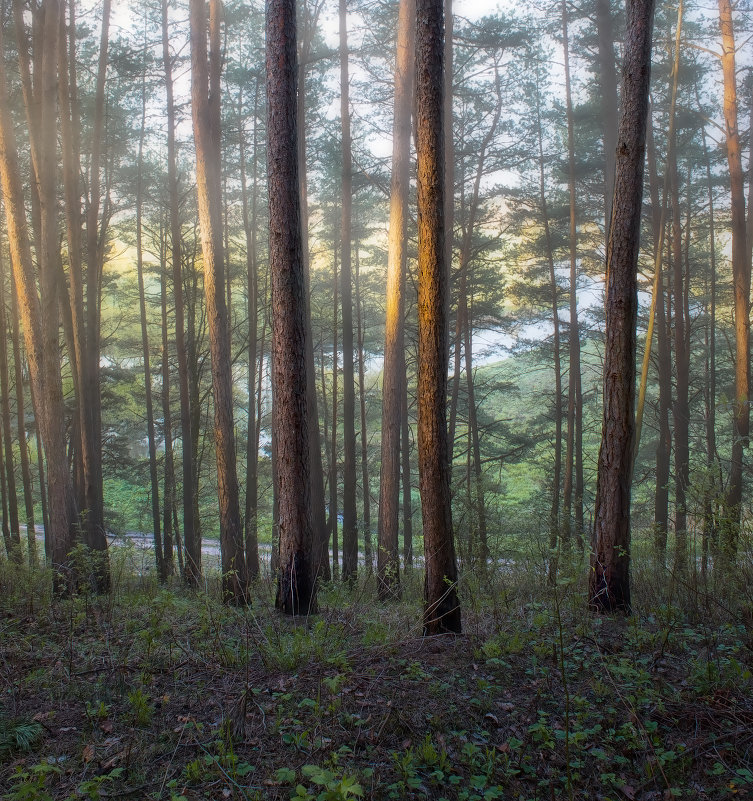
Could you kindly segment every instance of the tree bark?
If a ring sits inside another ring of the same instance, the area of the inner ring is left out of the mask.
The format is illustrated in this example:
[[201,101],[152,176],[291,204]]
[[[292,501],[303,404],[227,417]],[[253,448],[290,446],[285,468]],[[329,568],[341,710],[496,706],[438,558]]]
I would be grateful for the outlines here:
[[399,522],[400,473],[400,445],[405,373],[404,334],[408,204],[410,177],[410,146],[415,54],[415,0],[401,0],[398,12],[397,47],[394,82],[395,88],[393,126],[392,172],[390,194],[390,213],[388,245],[385,338],[382,395],[381,461],[377,564],[379,596],[382,600],[400,595],[398,526]]
[[255,83],[253,123],[252,168],[252,184],[250,210],[248,197],[246,163],[246,146],[241,116],[243,108],[239,108],[239,141],[243,220],[246,243],[248,342],[247,381],[248,404],[247,429],[245,519],[245,541],[246,561],[249,579],[256,579],[259,574],[258,530],[258,445],[255,435],[256,427],[255,401],[257,348],[258,344],[258,278],[256,237],[258,186],[258,153],[257,130],[260,81],[258,76]]
[[732,260],[735,337],[735,398],[731,460],[726,504],[728,521],[725,527],[723,545],[725,556],[731,560],[736,553],[742,510],[743,454],[749,438],[750,318],[751,254],[746,242],[746,228],[744,186],[738,119],[734,28],[732,18],[731,0],[719,0],[719,12],[722,43],[722,66],[724,90],[724,115],[731,201]]
[[14,277],[11,270],[11,314],[15,385],[17,409],[17,429],[19,445],[26,520],[29,562],[32,566],[37,564],[37,551],[31,470],[25,423],[25,405],[23,379],[23,359],[21,346],[17,294]]
[[207,23],[204,0],[190,0],[192,100],[193,124],[196,155],[196,176],[204,274],[204,287],[209,331],[214,418],[214,432],[220,524],[220,539],[224,597],[229,603],[242,604],[248,601],[246,566],[241,521],[233,416],[229,314],[227,305],[222,220],[221,154],[221,12],[219,0],[210,0],[208,28],[210,46],[207,53]]
[[650,73],[654,0],[628,0],[626,37],[622,79],[622,104],[618,133],[615,187],[607,266],[607,317],[604,374],[604,409],[595,506],[595,549],[592,555],[589,588],[589,605],[597,611],[629,613],[631,607],[630,588],[630,498],[633,456],[637,306],[637,276]]
[[296,17],[294,0],[268,0],[266,24],[266,61],[269,210],[270,263],[273,321],[273,372],[275,451],[279,509],[279,569],[276,607],[289,614],[307,614],[316,609],[315,580],[312,574],[312,524],[307,386],[305,277],[302,248],[297,146],[296,103]]
[[341,175],[342,193],[341,216],[341,265],[343,352],[343,434],[344,465],[343,470],[343,579],[352,584],[357,577],[358,555],[358,527],[356,497],[355,379],[354,360],[352,281],[352,172],[351,133],[349,99],[348,51],[347,32],[347,0],[339,0],[340,75],[342,147],[342,168]]
[[143,153],[146,123],[146,65],[142,74],[142,109],[137,168],[136,205],[136,260],[138,288],[145,397],[151,497],[153,536],[157,575],[160,582],[165,583],[168,573],[165,562],[162,538],[156,446],[152,391],[152,381],[143,268],[142,218],[143,212]]
[[193,494],[194,461],[193,457],[192,416],[190,397],[188,359],[185,332],[185,323],[182,262],[183,254],[175,134],[175,111],[172,66],[169,44],[167,0],[162,0],[162,25],[163,67],[165,72],[167,136],[167,162],[173,294],[175,313],[175,343],[178,366],[182,455],[182,476],[183,538],[185,550],[184,579],[187,584],[197,586],[201,576],[201,544]]
[[461,629],[460,607],[457,592],[458,574],[453,540],[446,416],[448,343],[448,276],[446,262],[444,218],[443,77],[443,10],[441,0],[417,0],[416,57],[418,199],[418,241],[419,295],[418,300],[419,346],[418,404],[419,468],[425,554],[424,629],[426,634],[459,633]]

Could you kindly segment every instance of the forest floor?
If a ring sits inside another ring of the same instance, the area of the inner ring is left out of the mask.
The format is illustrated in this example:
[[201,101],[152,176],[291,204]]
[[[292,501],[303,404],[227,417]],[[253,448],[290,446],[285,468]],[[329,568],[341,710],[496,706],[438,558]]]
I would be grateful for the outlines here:
[[229,609],[218,603],[213,587],[198,595],[176,585],[162,590],[145,577],[119,576],[110,595],[53,602],[42,591],[43,574],[21,576],[7,564],[0,565],[0,798],[21,801],[60,799],[322,799],[590,799],[642,801],[676,798],[706,799],[753,798],[753,636],[742,601],[734,609],[708,592],[673,592],[661,577],[634,588],[640,608],[632,618],[612,620],[588,615],[577,579],[551,588],[537,568],[464,583],[464,635],[433,638],[420,637],[420,575],[407,576],[403,602],[376,604],[372,577],[350,590],[334,585],[322,589],[319,613],[304,620],[283,619],[271,607],[272,585],[261,581],[250,609]]

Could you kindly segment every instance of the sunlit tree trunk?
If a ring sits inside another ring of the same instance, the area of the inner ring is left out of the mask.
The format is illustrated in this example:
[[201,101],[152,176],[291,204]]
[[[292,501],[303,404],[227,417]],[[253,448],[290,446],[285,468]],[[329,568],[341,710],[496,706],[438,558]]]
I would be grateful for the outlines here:
[[18,309],[17,294],[14,277],[11,270],[11,317],[15,383],[17,410],[17,428],[23,484],[29,560],[32,565],[37,564],[37,553],[31,472],[28,445],[26,435],[24,387],[23,378],[23,366]]
[[214,407],[214,432],[220,524],[220,538],[224,596],[228,602],[243,603],[248,600],[246,568],[240,512],[233,416],[229,313],[227,306],[222,221],[221,160],[221,12],[219,0],[210,0],[208,27],[210,47],[207,53],[207,23],[204,0],[190,0],[192,101],[193,123],[196,158],[196,176],[209,336]]
[[352,283],[352,168],[347,29],[347,0],[339,0],[340,74],[342,149],[342,165],[341,178],[342,192],[341,215],[341,265],[343,352],[343,447],[344,455],[343,478],[343,579],[352,583],[357,576],[358,554],[358,528],[356,498],[355,380],[354,361]]
[[315,579],[312,573],[312,548],[313,544],[307,395],[305,278],[302,248],[297,149],[296,102],[296,16],[294,0],[268,0],[266,8],[266,62],[269,211],[270,269],[272,289],[274,425],[279,514],[279,565],[276,607],[290,614],[306,614],[316,608]]
[[448,276],[446,262],[444,210],[443,89],[443,10],[441,0],[417,0],[416,57],[418,199],[418,290],[419,348],[418,403],[419,470],[425,555],[424,630],[427,634],[461,631],[460,607],[457,592],[458,575],[453,540],[446,416],[448,342]]
[[185,332],[185,324],[182,259],[183,255],[175,133],[175,112],[172,63],[169,44],[167,0],[162,0],[162,38],[166,93],[167,151],[167,175],[170,228],[173,293],[175,315],[175,343],[178,366],[181,429],[183,534],[185,550],[184,578],[187,584],[197,585],[201,575],[201,544],[192,488],[194,473],[188,359]]
[[618,133],[615,187],[607,262],[607,312],[604,372],[604,409],[595,506],[595,548],[592,554],[589,588],[589,605],[598,611],[629,613],[631,608],[630,585],[630,501],[635,424],[634,415],[636,373],[637,278],[651,57],[654,0],[628,0],[626,37],[622,79],[622,103]]
[[7,315],[4,259],[0,251],[0,386],[3,448],[7,489],[7,499],[9,518],[9,535],[13,548],[13,558],[21,562],[21,546],[19,516],[12,441],[10,398],[10,384],[7,342]]
[[408,205],[410,177],[410,145],[415,53],[415,0],[401,0],[398,12],[397,48],[395,64],[392,167],[387,272],[385,341],[382,390],[381,460],[377,563],[379,596],[383,599],[400,594],[398,537],[400,484],[400,443],[405,374],[404,332]]
[[[8,98],[4,64],[0,58],[0,179],[5,200],[6,218],[11,260],[18,291],[19,313],[22,321],[34,397],[37,423],[41,428],[48,460],[47,486],[49,507],[46,534],[49,540],[50,555],[55,571],[55,591],[64,592],[70,590],[72,576],[69,570],[69,554],[72,547],[76,512],[71,479],[67,463],[64,430],[64,415],[59,356],[57,286],[55,250],[57,246],[56,204],[56,113],[58,21],[59,7],[55,0],[50,0],[45,18],[45,42],[40,91],[39,183],[41,228],[40,269],[41,302],[38,296],[26,221],[14,131],[8,107]],[[0,52],[2,52],[2,37],[0,33]]]
[[726,556],[731,559],[736,553],[742,506],[743,452],[748,443],[749,429],[750,323],[749,315],[751,275],[751,254],[746,242],[745,202],[737,101],[735,43],[732,15],[731,0],[719,0],[719,12],[722,43],[722,66],[724,89],[724,117],[731,200],[732,262],[734,303],[735,343],[735,397],[732,450],[727,497],[727,508],[728,523],[725,527],[723,547]]

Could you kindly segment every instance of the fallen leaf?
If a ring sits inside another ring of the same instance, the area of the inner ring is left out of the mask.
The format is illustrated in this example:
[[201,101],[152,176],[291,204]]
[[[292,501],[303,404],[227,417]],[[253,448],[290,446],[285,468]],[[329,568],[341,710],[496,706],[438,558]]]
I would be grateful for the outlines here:
[[82,757],[85,763],[90,762],[95,756],[95,749],[93,745],[89,743],[83,750]]

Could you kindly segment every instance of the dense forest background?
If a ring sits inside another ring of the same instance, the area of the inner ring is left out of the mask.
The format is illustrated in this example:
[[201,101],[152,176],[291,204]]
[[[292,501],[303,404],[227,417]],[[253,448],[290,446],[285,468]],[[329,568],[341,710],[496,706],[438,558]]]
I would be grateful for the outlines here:
[[[451,27],[453,224],[449,425],[453,448],[453,508],[458,555],[467,564],[487,549],[497,557],[548,550],[553,527],[564,546],[589,538],[601,426],[605,243],[624,21],[621,9],[601,2],[572,6],[521,4],[499,10],[458,7]],[[67,43],[73,142],[79,199],[75,207],[85,328],[96,333],[85,356],[99,372],[103,524],[110,534],[153,531],[155,498],[170,538],[181,538],[184,493],[196,495],[196,532],[206,540],[218,535],[209,342],[198,219],[191,117],[187,6],[116,2],[104,30],[100,5],[77,7]],[[726,489],[733,435],[734,343],[729,176],[725,138],[719,19],[715,9],[692,5],[683,9],[657,8],[641,263],[640,336],[646,332],[660,214],[666,230],[656,329],[633,492],[634,541],[639,554],[658,528],[671,533],[679,516],[693,555],[700,557]],[[330,546],[336,543],[346,472],[355,475],[360,551],[376,548],[396,14],[393,4],[347,5],[352,223],[352,307],[343,314],[340,61],[335,10],[315,1],[299,8],[300,115],[304,145],[311,325]],[[257,485],[258,532],[267,559],[272,538],[270,311],[267,248],[263,8],[230,1],[223,6],[221,95],[223,226],[240,495]],[[44,521],[36,432],[6,243],[3,247],[3,529],[6,546],[19,539],[19,523]],[[416,379],[415,216],[408,223],[408,274],[405,308],[406,429],[402,435],[405,488],[401,505],[406,554],[422,550],[415,458]],[[5,53],[10,109],[16,127],[30,226],[35,223],[28,122],[24,108],[17,35],[23,29],[34,80],[39,70],[40,11],[25,11],[20,29],[5,8]],[[75,345],[67,300],[72,266],[61,205],[61,365],[69,458],[77,462],[77,395],[70,354]],[[740,142],[748,165],[751,115],[750,9],[742,3],[734,10]],[[192,486],[185,487],[175,304],[178,278],[189,399]],[[354,381],[357,464],[344,464],[343,381]],[[169,175],[166,79],[171,83],[177,192]],[[355,372],[344,378],[344,341],[353,341]],[[171,241],[171,214],[177,214],[181,242]],[[157,481],[150,480],[150,437]]]

